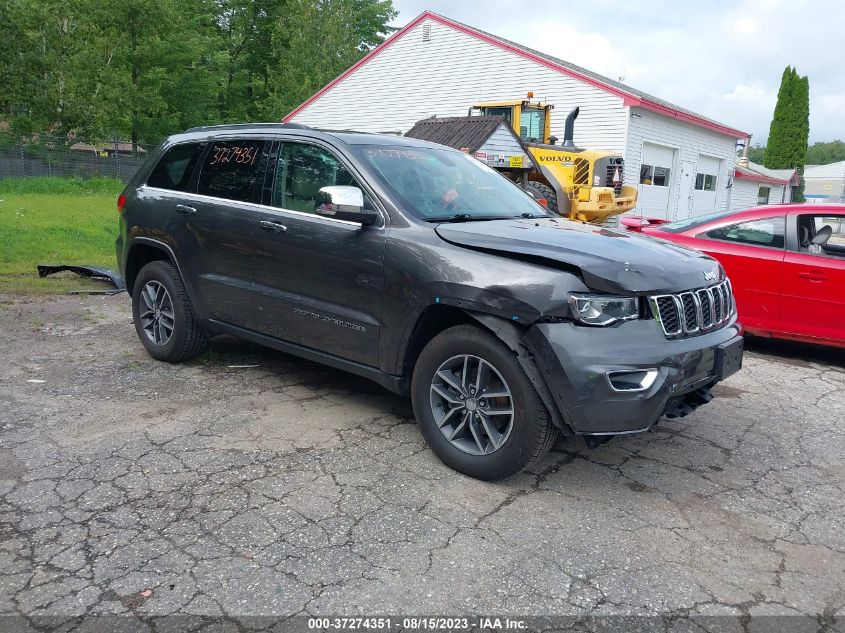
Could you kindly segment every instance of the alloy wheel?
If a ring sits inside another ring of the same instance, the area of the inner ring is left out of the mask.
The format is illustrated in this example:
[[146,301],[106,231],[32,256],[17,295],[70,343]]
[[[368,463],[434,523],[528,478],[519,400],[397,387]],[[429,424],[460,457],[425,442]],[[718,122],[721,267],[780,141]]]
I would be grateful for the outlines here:
[[441,364],[432,379],[430,389],[430,405],[437,425],[444,437],[459,450],[472,455],[486,455],[496,451],[504,445],[512,430],[514,418],[513,398],[509,387],[502,376],[494,366],[480,357],[465,354],[452,357]]
[[143,287],[141,293],[141,304],[139,312],[139,316],[143,330],[150,341],[159,346],[166,346],[173,334],[175,320],[172,300],[166,288],[159,281],[149,281]]

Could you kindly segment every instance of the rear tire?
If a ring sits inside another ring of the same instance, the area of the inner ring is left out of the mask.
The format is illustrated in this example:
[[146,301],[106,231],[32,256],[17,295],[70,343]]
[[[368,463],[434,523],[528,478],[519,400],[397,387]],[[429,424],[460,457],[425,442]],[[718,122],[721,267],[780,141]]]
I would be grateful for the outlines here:
[[469,476],[485,480],[495,480],[505,478],[538,461],[548,452],[558,435],[558,429],[551,423],[549,413],[511,350],[489,333],[473,325],[459,325],[446,330],[432,339],[422,351],[414,368],[411,388],[414,411],[423,435],[431,448],[446,465]]
[[174,363],[189,359],[200,353],[207,343],[207,338],[196,317],[185,287],[176,269],[169,261],[152,261],[143,267],[137,275],[132,294],[133,319],[138,336],[148,353],[158,360]]
[[557,195],[552,187],[536,181],[530,181],[526,187],[526,191],[530,193],[536,199],[544,198],[547,202],[546,208],[555,213],[559,213]]

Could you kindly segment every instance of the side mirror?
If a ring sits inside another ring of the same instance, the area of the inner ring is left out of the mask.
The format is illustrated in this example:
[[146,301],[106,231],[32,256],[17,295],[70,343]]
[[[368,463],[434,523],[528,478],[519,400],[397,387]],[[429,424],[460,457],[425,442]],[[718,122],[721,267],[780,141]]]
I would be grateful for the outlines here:
[[318,190],[315,210],[317,215],[354,222],[360,222],[364,227],[376,224],[380,217],[378,213],[371,209],[365,209],[363,192],[358,187],[350,186],[326,186]]

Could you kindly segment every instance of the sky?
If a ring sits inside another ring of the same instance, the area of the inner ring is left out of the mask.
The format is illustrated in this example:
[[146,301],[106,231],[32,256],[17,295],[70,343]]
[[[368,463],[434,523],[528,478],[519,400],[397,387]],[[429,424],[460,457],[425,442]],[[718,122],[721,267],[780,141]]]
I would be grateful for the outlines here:
[[392,0],[399,13],[393,25],[402,26],[426,9],[560,58],[629,85],[753,135],[751,145],[765,145],[783,69],[790,64],[801,74],[810,77],[810,143],[845,138],[845,0],[715,0],[703,1],[613,0],[536,0],[517,2],[494,0]]

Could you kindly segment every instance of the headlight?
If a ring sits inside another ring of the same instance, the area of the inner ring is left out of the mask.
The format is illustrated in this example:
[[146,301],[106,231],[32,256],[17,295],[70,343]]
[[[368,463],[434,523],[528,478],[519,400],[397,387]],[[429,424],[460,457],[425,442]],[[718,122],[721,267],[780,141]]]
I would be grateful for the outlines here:
[[570,298],[575,318],[579,321],[588,325],[605,326],[620,321],[638,318],[639,314],[638,299],[631,297],[621,297],[609,295],[599,295],[571,294]]

